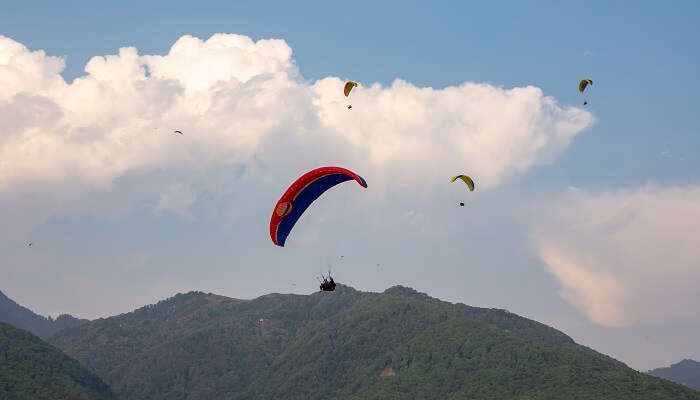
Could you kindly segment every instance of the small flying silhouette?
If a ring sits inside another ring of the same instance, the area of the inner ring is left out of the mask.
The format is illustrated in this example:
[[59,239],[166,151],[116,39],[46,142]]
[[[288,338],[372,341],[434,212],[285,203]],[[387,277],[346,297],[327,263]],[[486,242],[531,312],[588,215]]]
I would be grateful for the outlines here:
[[465,205],[463,201],[462,201],[458,204],[463,207]]
[[30,248],[33,244],[33,242],[29,242],[28,245]]
[[184,134],[180,131],[178,130],[175,130],[174,133],[178,133],[182,135]]

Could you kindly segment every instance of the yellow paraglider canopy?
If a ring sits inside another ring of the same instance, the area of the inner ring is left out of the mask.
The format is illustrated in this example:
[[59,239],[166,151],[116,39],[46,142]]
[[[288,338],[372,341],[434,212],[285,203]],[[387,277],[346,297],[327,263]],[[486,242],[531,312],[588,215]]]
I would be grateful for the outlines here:
[[458,175],[451,178],[451,182],[453,182],[453,183],[458,179],[460,179],[464,181],[464,182],[468,187],[470,191],[473,191],[475,186],[473,180],[469,176],[465,175]]
[[584,79],[580,81],[579,86],[579,90],[582,94],[587,86],[588,85],[593,85],[593,84],[592,80],[588,79]]
[[347,98],[354,87],[358,86],[358,83],[357,83],[353,81],[349,81],[345,83],[344,88],[344,94]]

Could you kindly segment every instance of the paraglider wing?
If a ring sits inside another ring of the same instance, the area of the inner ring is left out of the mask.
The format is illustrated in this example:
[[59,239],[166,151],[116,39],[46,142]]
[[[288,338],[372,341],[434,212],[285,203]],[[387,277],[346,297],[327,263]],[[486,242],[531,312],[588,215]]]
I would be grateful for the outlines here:
[[344,88],[344,94],[347,98],[354,87],[358,86],[358,83],[351,81],[349,81],[345,83]]
[[349,180],[354,180],[363,187],[367,187],[365,180],[360,176],[349,170],[339,167],[329,166],[315,169],[306,173],[296,180],[287,190],[278,201],[273,211],[270,222],[270,235],[274,244],[283,247],[288,236],[297,221],[309,206],[326,191],[336,185]]
[[593,84],[592,80],[588,79],[584,79],[580,81],[579,86],[579,90],[582,94],[583,93],[588,84],[593,85]]
[[469,176],[465,175],[458,175],[451,178],[451,182],[455,183],[455,180],[460,179],[467,185],[470,191],[474,191],[474,183],[472,179]]

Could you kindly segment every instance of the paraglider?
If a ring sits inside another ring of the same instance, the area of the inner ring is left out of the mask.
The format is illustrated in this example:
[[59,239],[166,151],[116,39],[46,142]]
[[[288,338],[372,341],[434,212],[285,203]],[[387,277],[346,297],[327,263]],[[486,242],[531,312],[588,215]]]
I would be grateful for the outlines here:
[[[588,79],[582,79],[579,84],[579,91],[583,96],[583,94],[585,90],[588,85],[593,85],[593,84],[592,80]],[[583,106],[587,105],[587,102],[584,96],[584,101]]]
[[178,133],[182,135],[183,133],[181,131],[177,130],[175,130],[174,133]]
[[469,189],[469,191],[473,191],[475,186],[473,181],[472,178],[466,175],[458,175],[451,178],[451,182],[455,183],[454,182],[458,179],[461,179],[467,186]]
[[[353,81],[349,81],[345,83],[344,88],[344,93],[345,97],[349,97],[350,92],[351,92],[354,87],[358,86],[358,83],[357,83]],[[348,105],[348,109],[352,109],[352,105]]]
[[367,183],[362,177],[347,169],[333,166],[326,166],[309,171],[293,182],[274,207],[270,221],[270,236],[273,243],[278,246],[283,247],[287,238],[295,224],[308,207],[327,190],[345,181],[354,180],[362,187],[367,188]]
[[[466,185],[468,187],[469,191],[473,191],[474,189],[474,183],[471,177],[470,177],[466,175],[458,175],[451,178],[451,182],[455,183],[454,182],[458,179],[461,179]],[[464,207],[465,204],[464,201],[460,201],[459,204],[460,207]]]

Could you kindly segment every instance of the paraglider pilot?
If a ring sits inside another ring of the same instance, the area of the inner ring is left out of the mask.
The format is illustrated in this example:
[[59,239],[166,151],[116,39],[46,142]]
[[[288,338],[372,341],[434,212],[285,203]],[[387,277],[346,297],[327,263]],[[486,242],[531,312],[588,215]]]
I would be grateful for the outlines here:
[[328,277],[325,277],[322,275],[323,280],[320,285],[320,291],[334,291],[336,286],[336,285],[333,279],[330,275],[330,271]]

